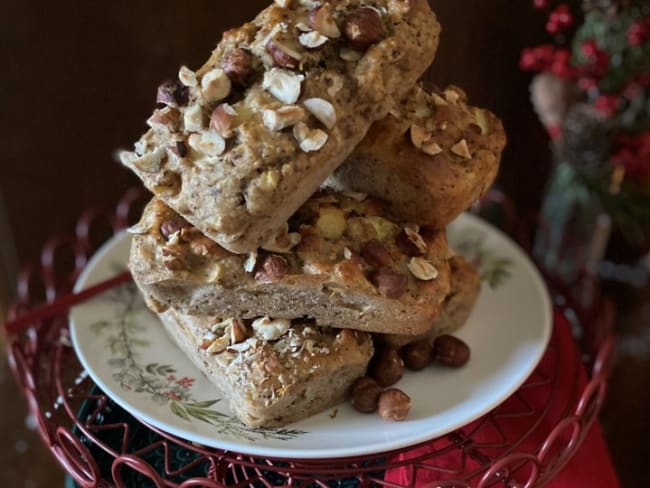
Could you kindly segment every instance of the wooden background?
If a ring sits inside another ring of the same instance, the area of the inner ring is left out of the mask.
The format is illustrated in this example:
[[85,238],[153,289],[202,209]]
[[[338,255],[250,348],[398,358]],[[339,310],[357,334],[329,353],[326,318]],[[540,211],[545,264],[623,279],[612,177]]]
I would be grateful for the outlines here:
[[[71,230],[80,212],[90,206],[109,206],[138,181],[114,160],[115,150],[130,147],[145,129],[144,121],[154,106],[156,88],[160,81],[175,75],[180,64],[198,68],[218,41],[223,30],[251,18],[268,0],[193,0],[189,1],[139,0],[83,1],[7,0],[0,2],[0,95],[0,313],[3,299],[11,290],[8,284],[18,265],[35,259],[44,240],[55,231]],[[427,77],[440,85],[455,83],[467,90],[473,103],[490,108],[503,118],[510,140],[497,183],[511,195],[522,212],[536,211],[550,162],[546,136],[530,107],[528,92],[530,76],[517,71],[520,48],[545,40],[544,17],[525,0],[430,0],[444,27],[439,54]],[[60,487],[60,472],[23,422],[24,408],[20,402],[2,402],[0,409],[0,486]],[[632,422],[621,421],[621,428],[611,429],[610,437],[616,441],[614,452],[623,475],[637,486],[649,486],[638,447],[650,431],[645,407],[648,403],[634,403],[634,422],[646,422],[644,430],[635,430]],[[0,368],[0,398],[12,398],[17,394],[5,368]],[[631,377],[623,372],[628,388],[616,394],[639,390],[641,377]],[[626,411],[626,402],[609,407],[612,414]],[[647,362],[635,368],[650,370]]]

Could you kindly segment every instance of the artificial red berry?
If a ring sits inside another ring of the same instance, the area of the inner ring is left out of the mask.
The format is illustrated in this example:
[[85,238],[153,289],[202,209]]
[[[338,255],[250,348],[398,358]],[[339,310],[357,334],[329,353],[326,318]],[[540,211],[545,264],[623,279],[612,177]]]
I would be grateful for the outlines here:
[[566,49],[557,49],[554,55],[553,61],[550,67],[550,71],[554,74],[560,78],[565,79],[572,79],[576,72],[575,68],[571,65],[571,52]]
[[550,13],[546,27],[548,32],[552,34],[556,34],[572,25],[574,21],[573,15],[568,5],[562,4]]
[[595,88],[597,88],[599,82],[595,79],[590,77],[583,77],[578,81],[578,85],[581,90],[585,91],[589,91]]
[[641,45],[645,41],[650,39],[650,16],[644,20],[637,21],[630,25],[627,34],[627,41],[629,45],[633,46],[637,46]]
[[618,95],[611,95],[605,94],[599,96],[596,100],[594,105],[596,109],[600,111],[603,115],[607,117],[611,117],[615,115],[620,105],[621,100]]
[[533,0],[533,3],[534,7],[541,10],[547,8],[549,4],[549,0]]

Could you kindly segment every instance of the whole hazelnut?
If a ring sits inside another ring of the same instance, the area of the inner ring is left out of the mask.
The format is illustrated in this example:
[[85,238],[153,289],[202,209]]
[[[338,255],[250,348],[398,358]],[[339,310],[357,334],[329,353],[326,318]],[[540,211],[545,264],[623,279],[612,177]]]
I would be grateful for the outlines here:
[[351,402],[353,407],[358,411],[364,413],[371,413],[377,410],[379,397],[383,390],[381,386],[373,379],[368,377],[360,377],[353,385],[351,389]]
[[372,45],[380,41],[384,35],[384,26],[380,15],[375,9],[368,7],[361,7],[350,13],[345,20],[344,25],[344,34],[351,48],[360,51],[364,51]]
[[395,388],[391,388],[383,392],[379,397],[378,408],[379,414],[383,420],[392,421],[403,421],[407,417],[411,407],[411,398],[401,390]]
[[159,103],[170,106],[185,106],[189,101],[189,88],[178,82],[172,81],[167,81],[158,86],[156,102]]
[[255,278],[256,280],[268,283],[277,281],[283,278],[287,274],[289,267],[287,260],[282,256],[271,254],[264,260],[260,270],[256,271]]
[[163,222],[160,227],[160,231],[164,238],[168,240],[173,234],[191,226],[183,217],[178,216],[173,218],[168,219]]
[[267,51],[271,56],[277,66],[289,69],[294,69],[298,67],[300,55],[294,52],[285,46],[273,40],[269,40],[265,47]]
[[373,239],[364,244],[361,249],[361,256],[370,266],[377,267],[390,266],[393,262],[393,260],[385,245],[375,239]]
[[432,354],[433,346],[431,342],[427,340],[421,340],[404,346],[401,351],[401,356],[405,365],[409,370],[418,371],[423,369],[432,362]]
[[397,350],[389,348],[383,348],[378,351],[373,358],[369,366],[369,370],[370,376],[376,380],[378,384],[383,387],[387,387],[396,383],[402,378],[404,371],[404,363]]
[[224,56],[222,63],[222,68],[231,81],[234,83],[244,86],[246,85],[253,71],[252,62],[252,57],[250,53],[240,48],[235,48]]
[[468,345],[463,341],[451,335],[442,335],[434,339],[432,357],[435,362],[451,367],[456,368],[464,366],[469,361],[471,353]]
[[408,278],[403,274],[386,267],[381,267],[373,272],[370,277],[371,282],[375,285],[380,294],[392,299],[398,299],[405,293],[408,287]]

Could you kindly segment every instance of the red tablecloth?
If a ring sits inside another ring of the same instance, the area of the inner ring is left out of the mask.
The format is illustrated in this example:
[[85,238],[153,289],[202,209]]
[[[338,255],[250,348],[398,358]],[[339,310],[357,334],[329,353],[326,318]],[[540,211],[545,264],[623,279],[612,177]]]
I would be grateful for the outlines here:
[[[546,486],[552,488],[619,488],[620,484],[618,480],[605,443],[599,423],[595,421],[582,445],[564,469]],[[554,334],[559,353],[566,364],[581,364],[577,360],[579,352],[566,319],[563,315],[556,313]],[[556,394],[560,398],[570,398],[576,387],[576,372],[578,377],[577,391],[583,391],[588,382],[587,373],[581,365],[578,371],[562,371],[559,376]],[[531,452],[544,441],[545,437],[553,428],[554,424],[538,430],[520,446],[519,452]],[[439,480],[441,476],[439,471],[419,470],[415,484],[416,488],[423,488]],[[387,480],[403,485],[407,485],[411,482],[409,470],[397,469],[387,473]],[[563,416],[562,409],[567,405],[557,401],[546,416],[549,422],[555,422]],[[529,396],[534,404],[543,405],[548,399],[542,392],[536,397],[534,393]],[[408,453],[409,458],[415,455],[426,454],[427,446],[417,451]],[[439,468],[444,468],[445,460],[436,456],[435,465]],[[546,355],[540,368],[544,368],[544,362],[555,361],[557,356]],[[480,432],[473,440],[479,443],[482,441]],[[452,464],[458,462],[449,458],[449,468],[453,469]]]

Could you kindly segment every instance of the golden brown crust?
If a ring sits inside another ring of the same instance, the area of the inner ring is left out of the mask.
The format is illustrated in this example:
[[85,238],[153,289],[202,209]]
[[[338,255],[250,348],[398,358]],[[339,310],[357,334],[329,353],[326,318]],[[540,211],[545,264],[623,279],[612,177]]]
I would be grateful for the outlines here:
[[313,197],[291,219],[289,228],[273,242],[274,248],[247,256],[230,253],[206,238],[188,223],[171,225],[179,216],[160,201],[155,199],[147,208],[140,223],[135,228],[129,266],[138,285],[160,308],[171,307],[192,314],[231,316],[249,318],[267,314],[278,318],[311,317],[320,325],[390,333],[419,334],[428,329],[449,289],[448,249],[445,233],[423,230],[420,234],[415,226],[393,222],[384,214],[378,201],[357,195],[353,198],[336,194],[320,194]]
[[[254,21],[227,32],[209,60],[196,73],[186,70],[178,74],[186,87],[168,87],[163,94],[169,106],[155,112],[149,122],[152,128],[136,145],[136,153],[123,153],[122,162],[135,171],[149,189],[223,247],[238,253],[253,251],[276,231],[358,144],[373,121],[383,117],[431,63],[437,46],[439,26],[427,3],[396,0],[373,1],[373,14],[378,16],[383,27],[380,38],[363,52],[349,51],[349,41],[343,32],[350,15],[366,3],[360,0],[342,0],[332,3],[330,19],[336,31],[322,27],[331,37],[323,36],[309,25],[315,1],[292,1],[289,9],[274,4],[264,10]],[[297,106],[300,111],[280,123],[274,113],[288,106]],[[311,42],[325,42],[317,48],[305,47]],[[323,101],[311,105],[307,102],[314,97]],[[220,115],[213,112],[222,104]],[[313,34],[313,38],[301,38],[306,34]]]
[[365,138],[348,159],[327,181],[327,185],[338,190],[352,190],[364,192],[388,201],[397,215],[406,220],[440,229],[444,227],[481,197],[492,184],[498,172],[501,154],[506,142],[505,132],[499,119],[489,111],[468,106],[465,94],[459,88],[451,87],[441,93],[428,94],[422,87],[415,87],[402,101],[398,108],[390,115],[374,124]]

